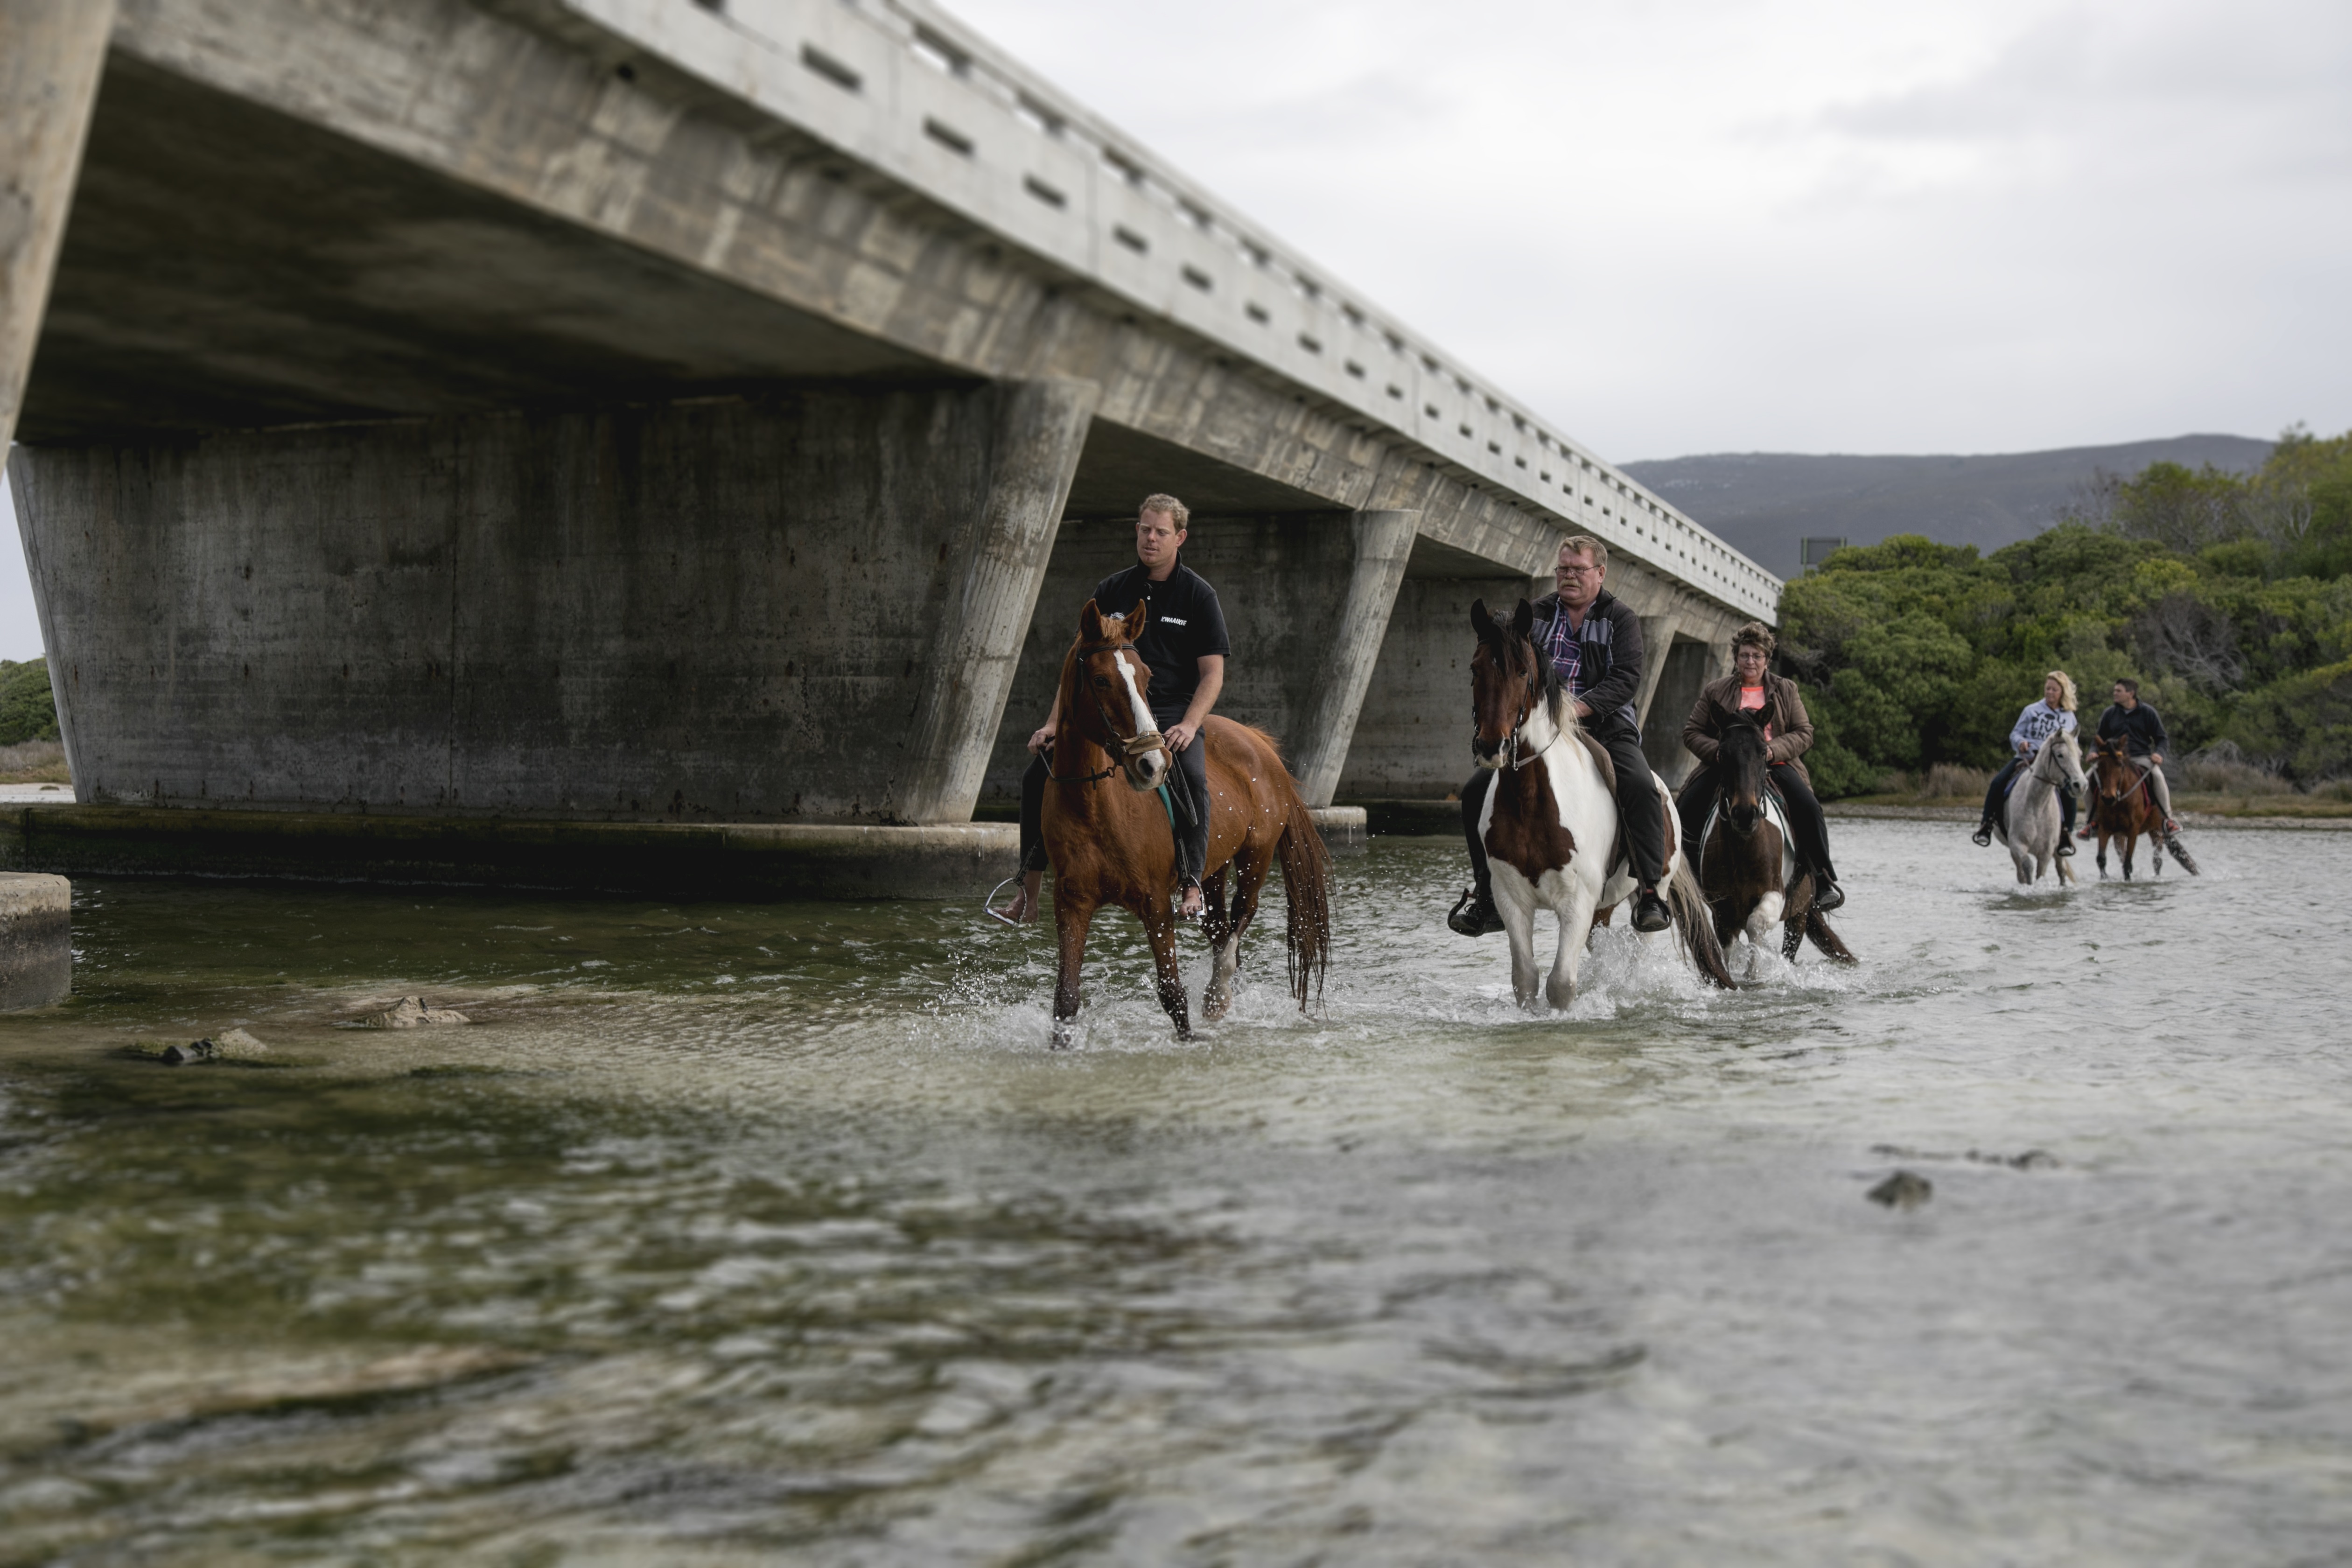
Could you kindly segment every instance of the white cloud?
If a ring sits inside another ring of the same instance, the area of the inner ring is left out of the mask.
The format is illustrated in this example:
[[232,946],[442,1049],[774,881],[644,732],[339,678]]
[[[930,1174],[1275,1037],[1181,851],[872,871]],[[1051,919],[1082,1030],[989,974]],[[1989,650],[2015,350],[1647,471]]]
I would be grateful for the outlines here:
[[1672,4],[1263,5],[1200,0],[1181,12],[1121,0],[959,0],[958,14],[1313,258],[1601,450],[1625,458],[1718,449],[2000,451],[2221,429],[2266,436],[2294,417],[2328,430],[2352,426],[2351,323],[2336,301],[2352,264],[2351,8],[2304,0],[2240,5],[1939,0],[1903,6],[1818,0]]

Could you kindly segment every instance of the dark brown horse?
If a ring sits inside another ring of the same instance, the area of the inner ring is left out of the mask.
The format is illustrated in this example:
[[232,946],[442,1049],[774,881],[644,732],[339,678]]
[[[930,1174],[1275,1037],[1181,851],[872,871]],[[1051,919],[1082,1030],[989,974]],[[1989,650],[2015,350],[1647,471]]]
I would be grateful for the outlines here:
[[1759,955],[1773,925],[1782,926],[1782,957],[1790,960],[1807,937],[1825,954],[1842,963],[1858,962],[1812,904],[1814,882],[1810,869],[1796,875],[1785,816],[1767,790],[1768,755],[1763,731],[1744,718],[1724,724],[1717,764],[1719,803],[1702,846],[1699,881],[1710,907],[1717,941],[1727,949],[1735,935],[1743,931]]
[[[2096,862],[2104,878],[2107,870],[2107,851],[2110,838],[2119,839],[2121,868],[2125,879],[2133,879],[2137,843],[2143,835],[2150,838],[2156,873],[2160,875],[2167,840],[2164,831],[2164,816],[2147,785],[2147,774],[2130,760],[2124,738],[2098,737],[2090,771],[2093,788],[2089,820],[2098,837]],[[2171,845],[2176,857],[2193,876],[2199,868],[2176,841]]]
[[[1176,956],[1175,848],[1170,814],[1154,789],[1170,770],[1165,747],[1144,699],[1150,674],[1132,645],[1147,625],[1148,606],[1140,602],[1126,617],[1108,617],[1089,600],[1061,675],[1058,727],[1042,816],[1043,841],[1055,869],[1054,901],[1060,962],[1055,1005],[1055,1044],[1066,1046],[1081,1001],[1081,968],[1087,935],[1097,910],[1124,906],[1142,922],[1154,955],[1160,999],[1181,1038],[1191,1036],[1188,1005]],[[1210,813],[1202,923],[1214,956],[1202,1011],[1213,1021],[1229,1007],[1241,939],[1255,915],[1267,870],[1279,858],[1287,896],[1286,960],[1290,989],[1303,1010],[1321,990],[1330,945],[1328,850],[1271,736],[1250,727],[1212,715],[1193,743],[1204,745]],[[1224,896],[1229,870],[1236,879],[1230,911]]]

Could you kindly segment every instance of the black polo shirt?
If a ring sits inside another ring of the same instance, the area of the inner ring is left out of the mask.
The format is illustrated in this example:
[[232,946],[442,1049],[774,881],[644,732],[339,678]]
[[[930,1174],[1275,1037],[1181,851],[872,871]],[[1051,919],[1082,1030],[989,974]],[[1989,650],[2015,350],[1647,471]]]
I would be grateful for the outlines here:
[[1215,590],[1183,563],[1181,557],[1167,580],[1154,584],[1142,563],[1103,579],[1093,593],[1094,603],[1105,616],[1124,616],[1141,600],[1150,605],[1146,628],[1135,646],[1151,672],[1147,700],[1157,713],[1171,709],[1181,710],[1189,705],[1199,686],[1198,658],[1208,656],[1227,656],[1231,652],[1228,633]]
[[2111,704],[2103,714],[2096,730],[2100,739],[2126,738],[2127,755],[2138,757],[2167,750],[2169,738],[2160,717],[2149,704],[2141,700],[2132,710],[2126,710],[2120,703]]

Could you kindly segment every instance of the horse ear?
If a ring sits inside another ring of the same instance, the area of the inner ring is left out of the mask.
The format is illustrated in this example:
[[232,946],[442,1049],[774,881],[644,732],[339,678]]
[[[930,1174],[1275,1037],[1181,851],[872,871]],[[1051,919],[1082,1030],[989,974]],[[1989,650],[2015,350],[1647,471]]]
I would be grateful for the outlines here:
[[1096,601],[1090,597],[1082,609],[1078,620],[1078,635],[1083,641],[1092,642],[1105,640],[1103,617]]
[[1148,601],[1139,598],[1135,606],[1124,618],[1122,626],[1122,634],[1126,640],[1131,643],[1138,640],[1148,625],[1150,613]]
[[1497,623],[1481,597],[1475,599],[1469,612],[1470,622],[1475,635],[1483,642],[1492,642],[1497,637]]
[[1522,639],[1531,637],[1533,622],[1533,607],[1528,600],[1521,597],[1513,615],[1511,625],[1513,632]]

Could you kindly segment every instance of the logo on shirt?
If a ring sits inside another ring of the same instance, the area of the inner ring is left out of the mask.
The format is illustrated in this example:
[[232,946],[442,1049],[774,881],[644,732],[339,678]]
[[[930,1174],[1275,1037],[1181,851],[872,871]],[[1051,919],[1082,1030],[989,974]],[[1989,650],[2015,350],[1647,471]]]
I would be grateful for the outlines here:
[[1188,626],[1189,623],[1188,619],[1161,615],[1159,618],[1162,625],[1180,626]]

